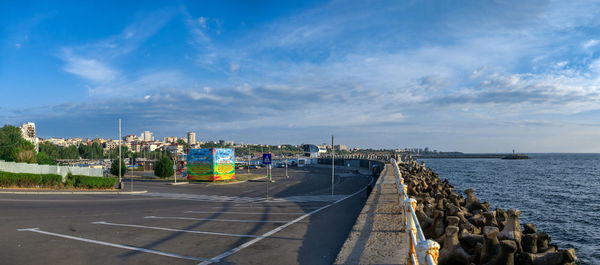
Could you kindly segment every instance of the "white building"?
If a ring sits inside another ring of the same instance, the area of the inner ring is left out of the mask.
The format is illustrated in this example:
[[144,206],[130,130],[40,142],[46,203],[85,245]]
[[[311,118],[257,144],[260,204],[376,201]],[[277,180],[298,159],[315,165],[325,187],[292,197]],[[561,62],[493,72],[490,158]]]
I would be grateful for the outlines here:
[[164,137],[164,142],[167,143],[176,143],[178,141],[178,137],[174,136],[166,136],[168,137]]
[[148,131],[145,131],[141,133],[140,138],[141,141],[154,141],[154,137],[152,132]]
[[132,134],[133,135],[127,135],[124,137],[124,141],[128,143],[130,143],[134,141],[137,141],[138,139],[138,137],[137,136]]
[[190,145],[195,145],[196,143],[196,133],[194,132],[188,132],[187,135],[187,143]]
[[36,135],[36,128],[35,123],[31,122],[29,122],[21,125],[20,130],[21,128],[22,137],[26,140],[34,144],[35,146],[35,151],[39,150],[39,140]]

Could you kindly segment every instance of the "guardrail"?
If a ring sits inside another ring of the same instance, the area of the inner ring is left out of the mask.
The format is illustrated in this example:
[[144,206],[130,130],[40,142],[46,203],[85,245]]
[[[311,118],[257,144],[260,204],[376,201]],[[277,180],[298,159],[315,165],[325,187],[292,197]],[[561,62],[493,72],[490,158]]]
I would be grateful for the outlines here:
[[408,197],[408,186],[404,184],[401,172],[395,159],[391,158],[390,161],[393,166],[396,184],[399,195],[399,202],[402,206],[403,218],[403,225],[408,236],[407,241],[409,249],[408,251],[407,264],[419,265],[417,264],[437,265],[438,261],[440,245],[436,242],[432,240],[427,240],[424,235],[415,212],[417,202],[415,199]]

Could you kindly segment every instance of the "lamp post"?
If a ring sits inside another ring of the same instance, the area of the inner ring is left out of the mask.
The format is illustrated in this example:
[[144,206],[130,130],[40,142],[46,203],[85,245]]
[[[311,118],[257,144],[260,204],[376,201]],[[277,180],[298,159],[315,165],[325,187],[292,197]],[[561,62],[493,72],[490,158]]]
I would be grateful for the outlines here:
[[331,185],[331,194],[333,197],[334,193],[334,180],[335,166],[334,162],[335,156],[334,142],[334,138],[333,134],[331,139],[332,157],[332,168]]
[[122,174],[121,170],[122,164],[121,143],[121,119],[118,120],[119,134],[119,138],[118,142],[119,146],[119,161],[118,166],[119,184],[119,189],[122,189],[123,187],[122,178],[121,174]]

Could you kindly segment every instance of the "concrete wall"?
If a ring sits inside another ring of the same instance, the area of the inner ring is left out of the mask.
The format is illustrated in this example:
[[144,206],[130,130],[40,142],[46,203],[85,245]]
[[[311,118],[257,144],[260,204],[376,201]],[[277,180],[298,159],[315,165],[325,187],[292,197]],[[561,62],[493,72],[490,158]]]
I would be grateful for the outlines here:
[[6,162],[0,159],[0,171],[19,173],[46,174],[57,174],[62,176],[64,181],[66,175],[70,172],[74,175],[81,175],[101,177],[103,176],[103,169],[99,168],[75,167],[64,166],[32,164],[11,162]]

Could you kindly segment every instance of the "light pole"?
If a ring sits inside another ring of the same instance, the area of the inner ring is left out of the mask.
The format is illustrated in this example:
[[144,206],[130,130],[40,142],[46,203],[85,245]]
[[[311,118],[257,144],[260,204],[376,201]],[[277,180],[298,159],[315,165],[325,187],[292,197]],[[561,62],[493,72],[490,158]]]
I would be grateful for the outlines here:
[[331,139],[332,157],[332,168],[331,185],[331,194],[333,197],[334,193],[334,180],[335,166],[334,162],[335,156],[334,142],[334,138],[333,134]]
[[118,165],[119,183],[119,189],[122,189],[122,178],[121,174],[122,174],[121,170],[122,164],[121,144],[121,119],[118,120],[119,130],[119,138],[118,142],[119,146],[119,161]]

